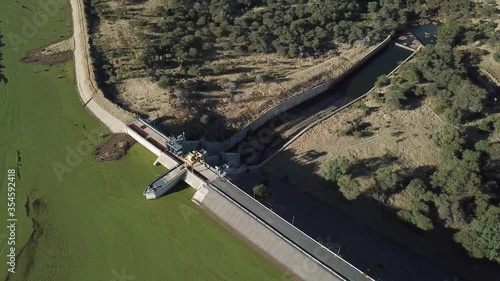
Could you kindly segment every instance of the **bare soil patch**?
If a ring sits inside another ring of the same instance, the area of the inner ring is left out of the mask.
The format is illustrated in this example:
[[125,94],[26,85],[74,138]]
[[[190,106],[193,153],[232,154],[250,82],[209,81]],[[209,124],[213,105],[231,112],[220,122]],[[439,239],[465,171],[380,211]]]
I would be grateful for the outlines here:
[[41,64],[50,65],[58,64],[66,62],[72,60],[73,56],[73,42],[72,38],[59,41],[51,45],[33,50],[27,53],[21,61],[25,63],[37,63]]
[[133,138],[126,134],[113,134],[110,139],[96,149],[95,154],[96,160],[99,162],[109,162],[116,161],[124,157],[127,153],[129,149],[132,145],[136,143],[136,142]]

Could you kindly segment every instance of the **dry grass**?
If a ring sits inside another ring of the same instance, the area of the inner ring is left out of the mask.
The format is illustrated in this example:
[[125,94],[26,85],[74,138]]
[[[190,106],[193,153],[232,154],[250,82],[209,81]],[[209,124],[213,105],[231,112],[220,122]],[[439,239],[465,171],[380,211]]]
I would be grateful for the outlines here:
[[486,56],[484,57],[479,65],[485,74],[489,79],[490,80],[497,84],[498,87],[500,87],[500,63],[496,62],[493,57],[493,55],[495,51],[491,48],[489,48],[488,52],[491,52]]
[[73,38],[69,38],[55,43],[49,46],[48,46],[41,50],[41,53],[48,56],[74,50],[74,42]]
[[[286,176],[293,184],[314,193],[322,188],[310,183],[316,183],[322,166],[328,161],[336,157],[342,156],[354,161],[386,157],[388,155],[396,157],[398,161],[394,162],[395,168],[410,169],[425,166],[434,166],[438,164],[439,158],[439,150],[430,139],[432,135],[444,126],[444,121],[425,103],[416,109],[412,110],[390,110],[384,106],[380,107],[375,101],[369,99],[362,101],[374,110],[370,115],[363,117],[359,109],[351,107],[333,116],[309,131],[299,138],[267,165],[267,169],[271,170],[281,176]],[[370,123],[374,134],[369,137],[359,139],[351,136],[342,136],[339,132],[347,126],[348,122],[362,117],[363,122]],[[372,175],[368,174],[360,178],[362,184],[367,190],[374,185]],[[313,173],[302,173],[301,169],[306,166],[313,167]],[[310,157],[313,153],[320,157]]]

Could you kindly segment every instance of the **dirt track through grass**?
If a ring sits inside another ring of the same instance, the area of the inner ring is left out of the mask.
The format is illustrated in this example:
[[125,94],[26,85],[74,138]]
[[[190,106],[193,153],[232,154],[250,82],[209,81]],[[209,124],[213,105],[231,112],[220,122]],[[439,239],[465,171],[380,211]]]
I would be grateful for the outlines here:
[[[18,168],[16,249],[18,253],[16,272],[8,280],[38,281],[49,280],[113,280],[125,275],[136,280],[152,281],[157,280],[280,280],[282,273],[276,267],[259,255],[190,202],[194,190],[181,185],[170,195],[158,201],[146,201],[141,195],[143,186],[163,169],[152,167],[153,156],[140,146],[133,146],[126,158],[114,163],[97,163],[90,152],[79,156],[69,151],[77,151],[89,132],[107,133],[81,105],[75,89],[74,66],[70,63],[50,67],[41,65],[20,63],[21,57],[28,51],[48,44],[70,34],[68,5],[64,4],[58,12],[39,28],[34,37],[21,44],[16,52],[11,41],[6,40],[5,57],[6,73],[10,80],[7,86],[0,85],[0,205],[0,221],[6,222],[6,169]],[[22,35],[23,17],[31,18],[33,14],[15,1],[3,2],[0,14],[1,28],[7,34]],[[4,251],[0,257],[0,281],[7,278],[6,255]],[[60,181],[53,169],[54,162],[69,167]],[[0,250],[5,246],[6,228],[0,225]],[[35,0],[22,4],[33,10],[39,8]]]

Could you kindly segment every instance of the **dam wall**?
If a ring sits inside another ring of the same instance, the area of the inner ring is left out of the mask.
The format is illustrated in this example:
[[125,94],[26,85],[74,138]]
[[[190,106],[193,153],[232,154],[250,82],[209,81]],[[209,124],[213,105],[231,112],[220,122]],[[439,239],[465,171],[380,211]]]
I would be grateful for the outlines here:
[[210,187],[199,195],[195,196],[200,198],[198,203],[202,208],[251,245],[255,249],[265,255],[270,257],[284,269],[283,281],[287,277],[297,277],[302,280],[315,281],[344,281],[346,280],[322,264],[313,257],[302,250],[251,213],[234,201],[215,188]]
[[[181,179],[197,191],[190,201],[198,205],[261,253],[270,258],[285,270],[284,278],[289,277],[315,281],[373,281],[367,275],[348,263],[280,217],[222,177],[212,167],[198,163],[186,170]],[[136,127],[130,126],[123,128],[127,133],[158,157],[154,164],[160,163],[170,170],[174,164],[175,168],[184,163],[182,159],[158,148],[158,144],[149,142],[153,139],[160,143],[167,141],[158,141],[166,137],[152,130],[142,131],[148,126]]]

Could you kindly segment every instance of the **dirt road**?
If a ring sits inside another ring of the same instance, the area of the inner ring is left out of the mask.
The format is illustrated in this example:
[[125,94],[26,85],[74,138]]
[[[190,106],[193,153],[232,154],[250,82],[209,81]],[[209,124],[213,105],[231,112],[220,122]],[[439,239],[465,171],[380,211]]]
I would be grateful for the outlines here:
[[90,112],[108,128],[114,133],[124,132],[124,126],[134,120],[133,116],[106,99],[103,93],[99,88],[95,79],[91,57],[87,24],[84,11],[84,5],[82,0],[70,0],[72,10],[72,14],[74,37],[73,35],[75,49],[74,50],[74,55],[76,79],[77,87],[80,98],[82,102]]

